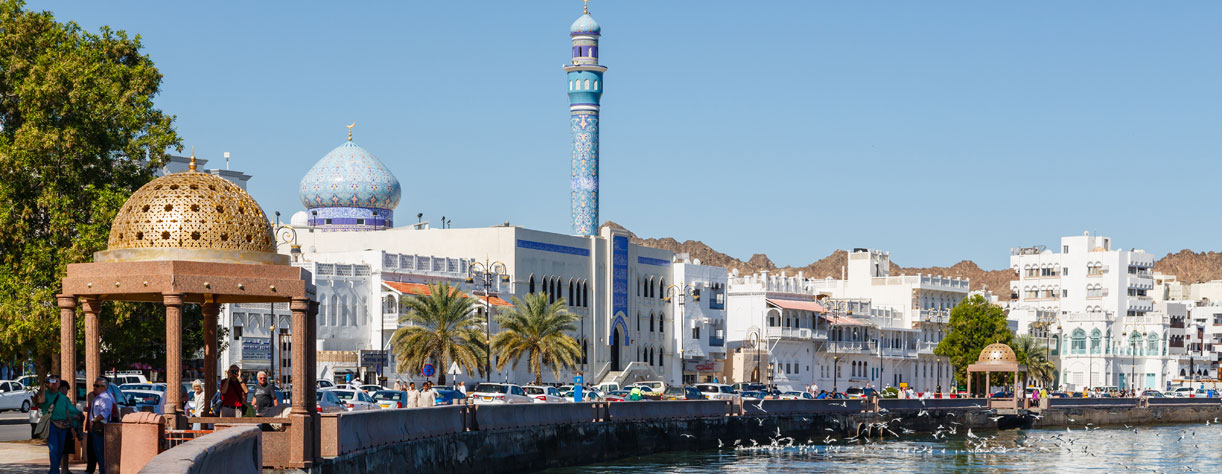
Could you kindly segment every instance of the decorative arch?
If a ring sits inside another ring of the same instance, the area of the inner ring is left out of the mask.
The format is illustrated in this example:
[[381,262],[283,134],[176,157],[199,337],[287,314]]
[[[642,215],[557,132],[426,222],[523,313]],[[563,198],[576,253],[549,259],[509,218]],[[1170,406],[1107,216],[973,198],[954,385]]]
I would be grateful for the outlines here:
[[1102,335],[1101,331],[1097,327],[1091,331],[1090,336],[1090,344],[1089,349],[1091,354],[1097,354],[1101,353],[1101,341]]
[[536,285],[535,278],[533,274],[532,273],[529,277],[528,282],[528,293],[533,295],[536,291]]
[[1086,334],[1084,330],[1079,327],[1072,332],[1071,339],[1071,354],[1086,354]]
[[[625,316],[623,312],[619,312],[614,317],[611,325],[612,333],[618,327],[623,338],[622,346],[628,346],[630,343],[630,338],[627,323],[626,325]],[[615,341],[608,339],[610,345]]]

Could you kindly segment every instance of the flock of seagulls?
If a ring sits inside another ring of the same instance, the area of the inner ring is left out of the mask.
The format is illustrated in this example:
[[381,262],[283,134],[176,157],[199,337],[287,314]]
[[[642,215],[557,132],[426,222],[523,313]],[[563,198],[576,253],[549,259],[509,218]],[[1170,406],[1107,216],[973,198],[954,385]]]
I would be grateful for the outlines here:
[[[898,425],[902,418],[895,417],[888,420],[868,423],[861,433],[851,437],[835,438],[836,429],[829,427],[823,429],[828,432],[823,439],[808,438],[804,443],[783,434],[779,424],[766,445],[754,439],[736,439],[731,442],[718,439],[718,450],[747,454],[772,454],[809,455],[827,457],[850,453],[869,453],[889,456],[900,455],[930,456],[935,455],[999,455],[1027,453],[1048,454],[1061,452],[1073,455],[1094,458],[1116,454],[1099,445],[1098,436],[1109,438],[1139,433],[1139,428],[1125,424],[1124,431],[1094,435],[1080,435],[1101,430],[1093,423],[1086,423],[1075,430],[1073,426],[1067,425],[1065,432],[1042,431],[1031,433],[1019,431],[999,439],[997,434],[985,435],[975,434],[969,426],[961,439],[943,444],[929,443],[919,435],[904,439],[904,435],[913,435],[917,431]],[[1200,453],[1201,445],[1197,440],[1196,428],[1187,427],[1180,430],[1173,442]],[[1114,463],[1125,471],[1136,470],[1158,473],[1177,472],[1195,472],[1199,469],[1190,462],[1170,471],[1128,465],[1123,462]],[[947,421],[949,426],[940,424],[929,436],[936,440],[947,440],[947,436],[957,436],[961,424]],[[1219,426],[1219,418],[1205,421],[1204,426]],[[1121,438],[1116,442],[1123,446],[1131,445],[1132,441]],[[920,410],[915,418],[931,416],[926,410]],[[1181,460],[1190,461],[1196,456],[1186,452]],[[1163,437],[1167,430],[1153,433],[1155,437]],[[896,440],[914,441],[914,443],[895,443]],[[994,423],[1002,417],[988,416]],[[866,433],[881,435],[871,439]],[[811,418],[800,418],[805,423],[811,422]],[[759,418],[760,427],[764,426],[764,418]],[[763,401],[755,405],[762,410]],[[681,434],[686,438],[695,438],[689,434]],[[1077,422],[1071,418],[1065,419],[1073,424]],[[1043,416],[1031,415],[1037,419]],[[1213,448],[1208,443],[1206,449]]]

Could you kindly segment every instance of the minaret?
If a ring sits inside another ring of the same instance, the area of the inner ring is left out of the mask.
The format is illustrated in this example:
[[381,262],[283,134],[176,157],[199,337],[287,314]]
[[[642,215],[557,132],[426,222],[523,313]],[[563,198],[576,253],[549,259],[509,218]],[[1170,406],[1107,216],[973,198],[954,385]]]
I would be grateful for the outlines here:
[[603,84],[602,77],[607,68],[598,64],[598,42],[600,35],[600,26],[589,14],[587,5],[582,16],[573,23],[570,29],[572,44],[572,63],[563,67],[567,73],[571,119],[572,169],[571,184],[572,226],[574,234],[587,236],[596,234],[600,223],[598,213],[599,107]]

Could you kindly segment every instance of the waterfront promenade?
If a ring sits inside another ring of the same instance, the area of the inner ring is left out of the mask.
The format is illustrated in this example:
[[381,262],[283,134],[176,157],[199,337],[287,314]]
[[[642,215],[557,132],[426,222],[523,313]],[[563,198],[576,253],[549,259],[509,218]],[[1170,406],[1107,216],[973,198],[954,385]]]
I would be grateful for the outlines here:
[[[609,461],[654,453],[714,449],[734,442],[768,445],[783,437],[797,443],[835,445],[847,443],[888,441],[913,436],[995,432],[1000,427],[1091,429],[1109,425],[1124,426],[1175,423],[1203,423],[1222,417],[1222,401],[1215,399],[1052,399],[1049,408],[1005,414],[1004,410],[989,409],[985,399],[882,400],[876,405],[863,400],[770,400],[740,405],[724,401],[690,401],[457,406],[329,414],[321,416],[320,463],[308,470],[283,470],[277,472],[315,472],[335,474],[404,470],[434,472],[520,472]],[[224,450],[214,450],[204,456],[226,456]]]

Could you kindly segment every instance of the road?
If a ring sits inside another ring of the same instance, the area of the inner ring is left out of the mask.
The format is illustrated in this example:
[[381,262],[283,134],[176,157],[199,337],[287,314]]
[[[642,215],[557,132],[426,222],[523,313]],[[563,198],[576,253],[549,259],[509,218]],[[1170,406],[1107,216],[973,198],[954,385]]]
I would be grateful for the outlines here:
[[7,441],[23,441],[30,439],[30,429],[28,417],[28,413],[22,413],[19,411],[5,411],[0,414],[0,442]]

